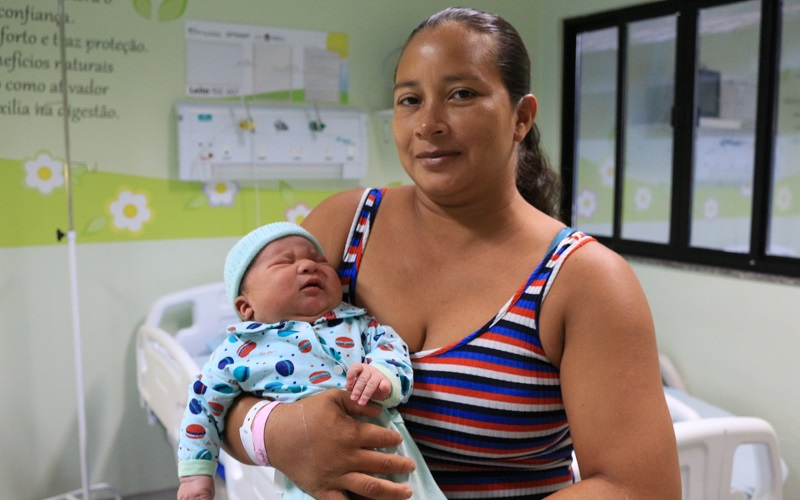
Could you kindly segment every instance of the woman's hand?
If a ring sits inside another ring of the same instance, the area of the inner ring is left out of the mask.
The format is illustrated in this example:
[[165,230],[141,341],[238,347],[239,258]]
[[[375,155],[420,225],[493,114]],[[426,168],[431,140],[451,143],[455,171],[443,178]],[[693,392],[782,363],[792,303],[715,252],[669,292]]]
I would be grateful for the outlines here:
[[[271,413],[265,429],[265,444],[270,464],[283,473],[298,486],[315,498],[322,500],[346,499],[345,490],[366,498],[378,500],[399,500],[409,498],[412,492],[409,486],[374,477],[368,474],[404,474],[415,470],[415,463],[409,458],[377,451],[376,448],[390,448],[398,445],[403,440],[398,433],[376,425],[357,421],[350,415],[377,416],[382,409],[374,403],[363,406],[351,400],[345,391],[332,389],[323,393],[309,397],[295,403],[278,405]],[[233,407],[227,422],[225,439],[232,454],[245,463],[250,463],[243,455],[238,429],[247,411],[258,400],[254,398],[243,398]]]

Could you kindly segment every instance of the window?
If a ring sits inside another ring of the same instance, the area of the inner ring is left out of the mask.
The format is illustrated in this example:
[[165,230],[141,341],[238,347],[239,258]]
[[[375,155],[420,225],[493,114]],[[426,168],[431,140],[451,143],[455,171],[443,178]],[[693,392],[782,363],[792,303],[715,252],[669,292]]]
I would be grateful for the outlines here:
[[690,2],[668,0],[564,21],[564,88],[562,144],[563,212],[572,226],[596,236],[600,241],[623,254],[774,274],[800,276],[800,0],[697,0]]

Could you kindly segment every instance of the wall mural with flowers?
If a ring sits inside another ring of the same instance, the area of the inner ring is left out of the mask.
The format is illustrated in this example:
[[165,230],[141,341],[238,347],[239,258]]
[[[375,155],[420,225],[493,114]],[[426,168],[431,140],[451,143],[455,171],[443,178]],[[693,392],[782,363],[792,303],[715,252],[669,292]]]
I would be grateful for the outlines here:
[[[256,224],[277,220],[287,220],[300,223],[314,205],[333,191],[297,191],[287,182],[280,181],[277,189],[256,189],[230,181],[206,182],[181,182],[149,177],[94,171],[84,165],[74,165],[72,170],[74,226],[77,238],[83,243],[181,238],[197,238],[241,235]],[[3,219],[3,229],[0,233],[0,247],[57,244],[59,232],[67,231],[67,191],[65,187],[64,160],[44,149],[20,160],[0,159],[0,213]]]
[[[65,1],[65,60],[61,56],[58,1],[8,0],[4,3],[0,40],[0,248],[60,244],[57,235],[69,230],[65,137],[69,136],[74,230],[79,243],[240,236],[258,224],[278,220],[301,221],[315,204],[344,186],[317,182],[314,189],[296,189],[291,179],[270,182],[259,188],[234,182],[178,182],[175,103],[192,99],[186,95],[185,20],[213,21],[225,15],[234,20],[267,26],[274,18],[253,0],[241,0],[223,5],[216,2],[117,0]],[[68,99],[66,127],[62,72],[65,66]]]

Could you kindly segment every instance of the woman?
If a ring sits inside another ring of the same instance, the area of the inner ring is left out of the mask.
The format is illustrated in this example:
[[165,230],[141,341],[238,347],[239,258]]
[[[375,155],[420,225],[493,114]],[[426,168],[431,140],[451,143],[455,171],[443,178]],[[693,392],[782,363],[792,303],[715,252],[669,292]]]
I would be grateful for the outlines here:
[[[556,186],[538,148],[538,132],[533,124],[538,104],[529,91],[529,60],[516,31],[499,17],[467,9],[447,9],[426,20],[410,36],[398,61],[395,78],[393,131],[402,165],[415,184],[374,192],[365,198],[362,190],[340,193],[321,203],[304,222],[330,256],[343,255],[347,245],[348,257],[337,263],[351,300],[397,331],[411,349],[417,383],[409,404],[400,410],[439,486],[449,498],[639,498],[679,498],[680,483],[674,434],[661,387],[653,324],[644,295],[630,267],[619,256],[583,234],[573,232],[552,216]],[[267,421],[265,443],[272,464],[317,498],[345,498],[344,490],[371,498],[408,498],[409,490],[366,474],[404,473],[414,466],[408,460],[370,450],[395,444],[397,436],[347,417],[360,411],[340,392],[332,391],[295,405],[279,405]],[[242,399],[227,427],[237,430],[253,402]],[[574,445],[582,480],[572,485],[569,458]],[[247,462],[235,432],[228,433],[232,454]]]

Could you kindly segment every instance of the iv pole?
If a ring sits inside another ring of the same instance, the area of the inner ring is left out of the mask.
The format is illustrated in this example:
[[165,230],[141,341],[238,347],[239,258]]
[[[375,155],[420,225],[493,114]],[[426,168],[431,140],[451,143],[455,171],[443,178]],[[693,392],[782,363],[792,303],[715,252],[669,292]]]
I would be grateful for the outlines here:
[[[74,228],[72,186],[70,149],[68,91],[67,79],[65,26],[66,20],[64,5],[64,0],[58,0],[59,7],[58,20],[60,43],[60,50],[65,149],[64,175],[67,193],[68,223],[68,248],[72,317],[74,362],[76,375],[77,397],[78,431],[82,488],[50,499],[77,499],[76,495],[80,494],[83,500],[90,500],[90,491],[108,491],[112,492],[116,500],[122,500],[122,496],[116,488],[109,484],[105,483],[90,485],[87,455],[85,401],[82,358],[77,277],[76,244],[76,236]],[[59,230],[57,234],[59,240],[63,237],[63,233]]]

